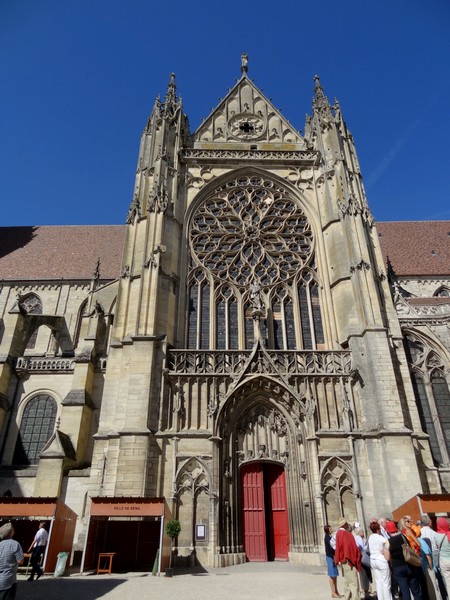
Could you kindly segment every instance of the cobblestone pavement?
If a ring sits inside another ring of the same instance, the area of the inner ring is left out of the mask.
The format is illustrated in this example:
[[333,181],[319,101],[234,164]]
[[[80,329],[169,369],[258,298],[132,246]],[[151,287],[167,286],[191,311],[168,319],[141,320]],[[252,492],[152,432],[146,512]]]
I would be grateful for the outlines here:
[[[210,598],[214,600],[309,600],[328,599],[331,595],[325,568],[302,566],[284,562],[271,562],[269,563],[250,563],[219,569],[198,569],[180,572],[175,571],[173,577],[154,577],[147,573],[135,573],[104,575],[85,575],[73,574],[68,577],[58,578],[48,575],[36,581],[28,582],[24,575],[19,575],[16,600],[141,600],[200,600]],[[338,577],[338,583],[342,583],[342,579]]]

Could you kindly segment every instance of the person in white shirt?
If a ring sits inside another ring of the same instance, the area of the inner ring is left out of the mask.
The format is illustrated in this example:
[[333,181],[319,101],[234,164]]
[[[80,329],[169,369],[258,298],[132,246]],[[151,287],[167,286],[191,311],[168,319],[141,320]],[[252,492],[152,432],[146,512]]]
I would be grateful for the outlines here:
[[420,520],[421,526],[420,533],[420,537],[426,541],[427,543],[431,545],[433,569],[430,569],[425,573],[427,577],[427,582],[432,584],[436,598],[444,597],[445,587],[439,567],[439,546],[438,542],[439,536],[431,527],[431,520],[427,514],[422,514]]
[[381,535],[386,538],[384,539],[389,539],[389,535],[386,530],[386,527],[387,519],[383,517],[377,520],[380,526],[380,535]]
[[370,554],[370,564],[372,571],[373,578],[375,579],[377,596],[378,600],[392,600],[391,587],[391,577],[389,564],[390,554],[388,547],[388,541],[380,533],[380,527],[379,523],[371,523],[370,526],[372,533],[368,539],[368,546]]
[[422,538],[426,538],[430,540],[431,544],[431,551],[437,551],[438,549],[437,540],[436,536],[437,536],[436,532],[430,527],[431,519],[426,514],[422,515],[420,520],[421,526],[420,535]]
[[28,581],[34,581],[34,575],[37,574],[36,579],[39,579],[44,573],[43,569],[41,568],[40,563],[41,558],[45,551],[46,546],[48,541],[48,533],[45,528],[46,522],[39,522],[39,528],[30,547],[27,551],[32,553],[30,561],[32,568],[30,578],[29,576]]

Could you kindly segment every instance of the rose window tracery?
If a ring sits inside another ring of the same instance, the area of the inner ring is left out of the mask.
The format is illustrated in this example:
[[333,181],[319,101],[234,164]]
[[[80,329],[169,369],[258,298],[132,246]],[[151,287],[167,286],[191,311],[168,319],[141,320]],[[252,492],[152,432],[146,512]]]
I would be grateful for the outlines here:
[[231,135],[237,139],[248,140],[258,139],[265,131],[265,127],[263,119],[253,114],[241,114],[233,117],[229,122],[229,130]]
[[244,175],[231,179],[215,189],[197,208],[191,219],[189,229],[190,261],[188,277],[187,336],[188,348],[206,349],[210,348],[223,349],[251,348],[257,340],[262,340],[266,347],[280,350],[308,348],[317,349],[324,341],[319,292],[320,285],[314,257],[314,241],[310,225],[296,200],[284,186],[260,175]]
[[313,248],[312,232],[305,216],[283,187],[261,177],[240,177],[216,189],[212,196],[200,205],[193,217],[190,233],[190,241],[193,255],[198,263],[206,268],[216,278],[233,282],[242,288],[255,281],[267,288],[278,282],[291,280],[311,260]]

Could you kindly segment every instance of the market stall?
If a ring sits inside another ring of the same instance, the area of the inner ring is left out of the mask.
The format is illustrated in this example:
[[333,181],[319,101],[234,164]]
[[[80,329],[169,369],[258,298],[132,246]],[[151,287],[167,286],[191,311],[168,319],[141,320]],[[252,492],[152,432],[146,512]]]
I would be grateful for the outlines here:
[[450,494],[425,494],[419,493],[408,500],[393,511],[393,517],[396,522],[405,515],[409,515],[414,521],[419,520],[422,514],[427,514],[431,517],[438,515],[446,515],[450,513]]
[[165,524],[171,516],[165,498],[107,497],[92,497],[91,502],[88,528],[81,566],[81,571],[97,570],[99,566],[99,556],[112,555],[110,566],[113,571],[152,571],[154,567],[158,574],[169,566],[171,547],[171,540],[165,533]]
[[34,497],[16,498],[8,498],[0,498],[0,526],[7,522],[12,521],[15,531],[14,538],[19,542],[25,552],[33,540],[41,521],[45,522],[49,537],[42,565],[45,571],[54,572],[59,552],[71,552],[72,548],[77,516],[63,501],[57,498]]

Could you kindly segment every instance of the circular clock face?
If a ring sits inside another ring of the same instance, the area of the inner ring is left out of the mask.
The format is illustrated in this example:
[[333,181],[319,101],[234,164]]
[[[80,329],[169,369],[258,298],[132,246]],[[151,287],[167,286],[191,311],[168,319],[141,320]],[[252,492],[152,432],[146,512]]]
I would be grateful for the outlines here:
[[247,113],[236,115],[230,119],[228,126],[230,134],[235,138],[241,140],[253,140],[263,136],[265,129],[265,125],[263,120],[259,117],[255,115]]

